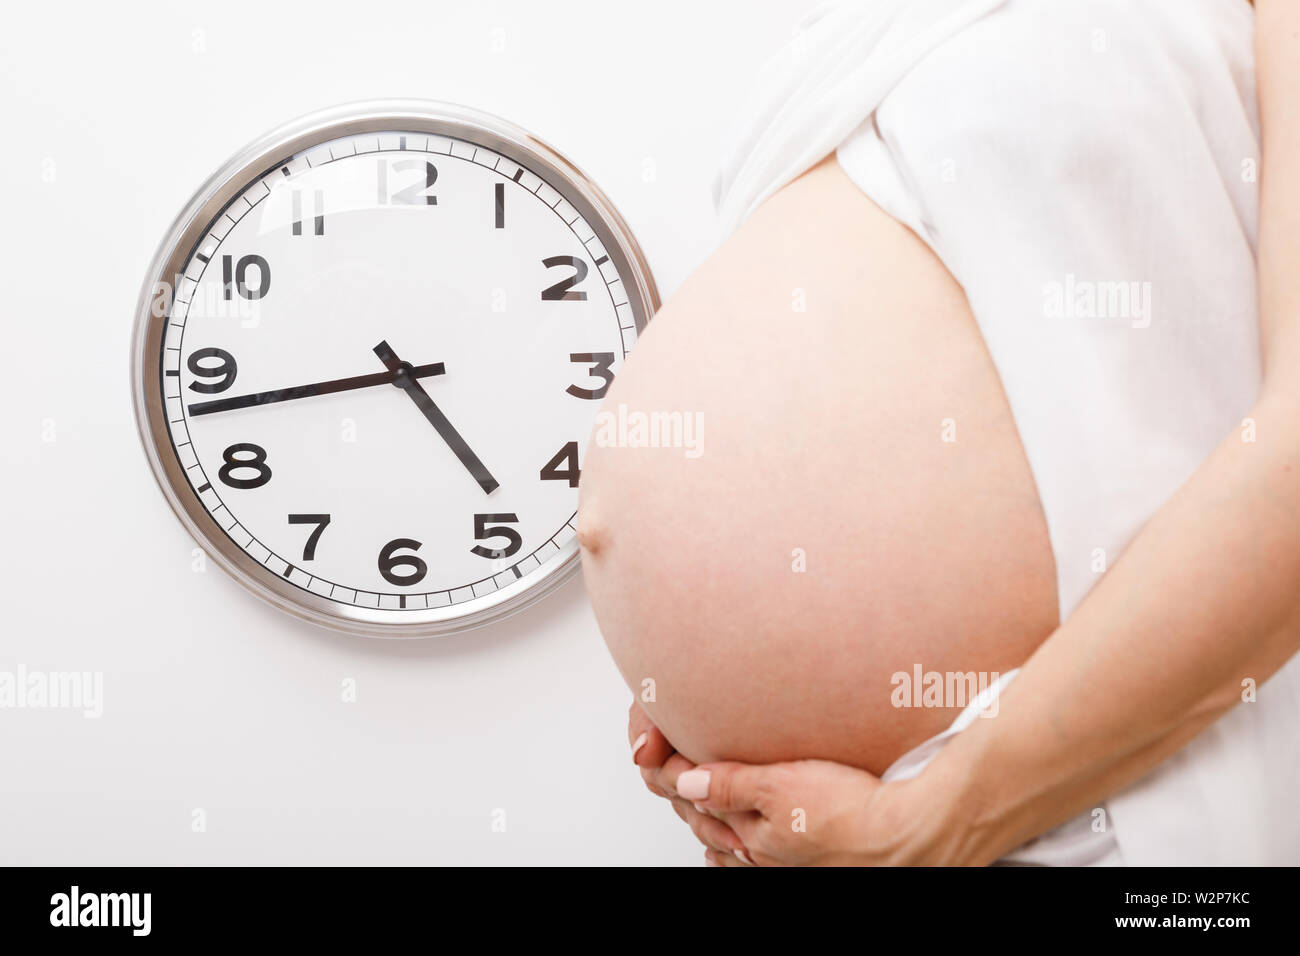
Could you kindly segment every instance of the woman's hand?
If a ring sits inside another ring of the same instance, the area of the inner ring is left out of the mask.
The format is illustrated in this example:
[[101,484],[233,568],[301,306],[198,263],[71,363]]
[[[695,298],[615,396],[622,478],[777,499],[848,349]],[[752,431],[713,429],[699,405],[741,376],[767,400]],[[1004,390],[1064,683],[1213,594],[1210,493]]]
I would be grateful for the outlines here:
[[885,784],[868,772],[827,761],[809,760],[762,766],[731,763],[696,766],[678,753],[634,701],[629,716],[629,740],[647,786],[655,794],[666,798],[706,848],[706,862],[716,866],[769,865],[866,865],[939,862],[933,852],[935,840],[923,837],[923,824],[937,821],[937,815],[926,813],[909,780]]
[[896,800],[901,784],[885,784],[867,771],[823,760],[803,760],[762,766],[734,763],[705,764],[674,775],[665,771],[664,780],[695,807],[722,821],[742,842],[748,859],[707,851],[706,858],[713,865],[732,866],[749,862],[762,866],[793,865],[878,865],[916,862],[908,834],[917,831],[912,813],[899,814],[903,805]]

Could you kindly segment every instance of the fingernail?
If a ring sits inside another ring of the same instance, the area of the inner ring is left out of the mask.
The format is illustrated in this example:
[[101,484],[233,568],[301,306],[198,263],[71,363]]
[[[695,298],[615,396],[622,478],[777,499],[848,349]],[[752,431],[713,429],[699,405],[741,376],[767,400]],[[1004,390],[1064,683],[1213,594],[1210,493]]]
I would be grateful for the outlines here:
[[707,799],[709,792],[710,770],[694,769],[680,774],[677,783],[677,791],[679,795],[686,799],[694,801]]
[[733,851],[735,856],[743,863],[750,866],[754,865],[752,859],[751,860],[744,849],[745,848],[738,848]]
[[722,865],[717,862],[710,856],[706,854],[705,859],[705,865],[708,867],[719,867]]
[[643,732],[636,739],[632,745],[631,751],[633,761],[635,762],[637,754],[642,747],[647,743],[648,738],[648,734]]
[[699,802],[695,802],[693,805],[697,812],[704,814],[708,814],[708,810]]

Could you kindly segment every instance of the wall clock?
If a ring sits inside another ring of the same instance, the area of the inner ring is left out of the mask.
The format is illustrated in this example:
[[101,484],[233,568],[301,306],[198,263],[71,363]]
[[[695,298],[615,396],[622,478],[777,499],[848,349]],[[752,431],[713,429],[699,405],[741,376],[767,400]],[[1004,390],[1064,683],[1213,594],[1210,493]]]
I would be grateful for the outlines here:
[[659,301],[650,272],[629,228],[597,187],[560,154],[518,127],[482,113],[447,104],[395,101],[345,107],[306,117],[255,142],[229,161],[195,195],[164,239],[144,285],[134,330],[132,372],[137,425],[152,469],[175,514],[210,556],[249,590],[280,608],[320,625],[367,635],[406,637],[450,632],[487,623],[545,596],[578,567],[574,520],[581,463],[597,407]]

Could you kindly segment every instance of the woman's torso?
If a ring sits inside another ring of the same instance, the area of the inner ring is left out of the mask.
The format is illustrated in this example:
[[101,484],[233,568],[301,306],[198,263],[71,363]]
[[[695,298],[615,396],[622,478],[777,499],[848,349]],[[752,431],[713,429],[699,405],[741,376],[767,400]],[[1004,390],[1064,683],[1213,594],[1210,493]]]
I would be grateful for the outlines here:
[[[584,519],[607,532],[608,548],[586,564],[600,622],[629,683],[655,678],[660,725],[710,756],[839,756],[872,768],[945,724],[953,711],[894,707],[880,687],[897,672],[1005,670],[1021,661],[1113,563],[1126,542],[1248,409],[1259,380],[1253,275],[1256,142],[1248,8],[1234,0],[1130,4],[1109,0],[933,0],[832,7],[779,57],[728,177],[727,207],[740,210],[808,158],[834,149],[859,191],[835,189],[833,165],[784,189],[727,242],[656,319],[609,399],[706,411],[706,456],[689,463],[593,448],[584,474]],[[807,553],[807,572],[790,571],[794,548]]]

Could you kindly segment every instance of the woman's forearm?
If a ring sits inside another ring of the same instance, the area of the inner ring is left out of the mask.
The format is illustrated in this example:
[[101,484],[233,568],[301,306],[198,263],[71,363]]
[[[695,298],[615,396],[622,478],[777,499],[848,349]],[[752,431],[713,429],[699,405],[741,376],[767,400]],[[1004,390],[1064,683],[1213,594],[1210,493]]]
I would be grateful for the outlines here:
[[1265,351],[1265,381],[1250,429],[1228,436],[1177,495],[1153,518],[1070,618],[1038,649],[1000,703],[997,719],[978,721],[940,754],[918,783],[932,798],[936,817],[952,825],[934,830],[934,854],[958,861],[984,863],[1098,802],[1142,776],[1242,700],[1243,681],[1260,685],[1300,649],[1300,286],[1293,267],[1300,255],[1300,5],[1288,0],[1259,0],[1257,15],[1257,70],[1263,146],[1259,240],[1260,315]]
[[1300,646],[1300,402],[1269,396],[1254,411],[1256,442],[1230,435],[1181,491],[1156,515],[1078,609],[1034,655],[1002,699],[996,719],[980,720],[943,750],[924,776],[931,792],[946,794],[942,813],[958,818],[948,830],[954,843],[939,854],[961,862],[986,863],[1099,801],[1147,772],[1241,700],[1244,680],[1263,684]]

